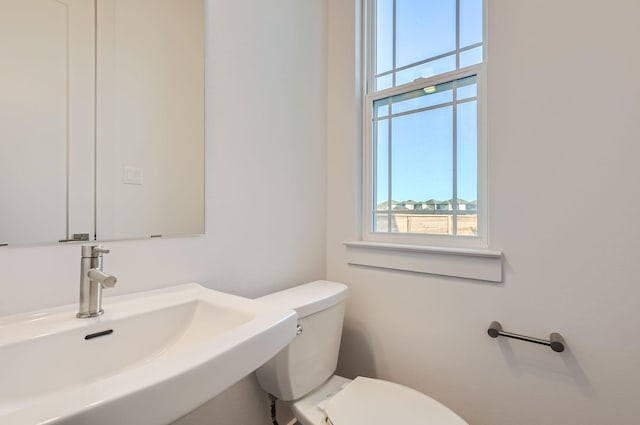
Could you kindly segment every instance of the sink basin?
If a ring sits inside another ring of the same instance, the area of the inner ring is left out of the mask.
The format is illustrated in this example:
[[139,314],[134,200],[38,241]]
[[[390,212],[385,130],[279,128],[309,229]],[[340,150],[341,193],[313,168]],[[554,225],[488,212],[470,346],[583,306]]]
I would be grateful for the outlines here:
[[90,319],[76,319],[77,305],[70,305],[43,312],[0,318],[0,423],[16,425],[56,424],[85,425],[137,424],[162,425],[172,422],[217,395],[271,358],[294,338],[296,330],[296,316],[294,311],[275,308],[260,302],[207,289],[197,284],[186,284],[169,288],[104,299],[104,316]]

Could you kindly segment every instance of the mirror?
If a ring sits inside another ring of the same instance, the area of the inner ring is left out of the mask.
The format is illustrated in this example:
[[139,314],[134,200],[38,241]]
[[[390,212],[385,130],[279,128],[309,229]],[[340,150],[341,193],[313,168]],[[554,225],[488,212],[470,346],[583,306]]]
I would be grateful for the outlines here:
[[0,125],[0,169],[4,172],[0,184],[0,244],[28,244],[75,240],[100,240],[204,234],[204,0],[0,0]]

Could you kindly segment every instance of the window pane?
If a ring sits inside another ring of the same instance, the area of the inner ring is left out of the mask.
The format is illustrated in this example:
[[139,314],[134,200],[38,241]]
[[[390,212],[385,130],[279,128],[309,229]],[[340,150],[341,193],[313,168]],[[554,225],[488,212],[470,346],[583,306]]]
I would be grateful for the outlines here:
[[462,68],[482,63],[483,59],[483,55],[482,46],[476,48],[460,52],[460,68]]
[[385,98],[374,102],[374,110],[373,117],[376,118],[385,117],[389,115],[389,98]]
[[482,20],[483,14],[483,10],[482,0],[460,0],[460,47],[462,48],[474,44],[482,42],[483,34],[483,24]]
[[389,211],[392,207],[389,196],[389,119],[374,121],[374,137],[375,143],[374,162],[375,166],[374,175],[374,196],[373,205],[375,213],[373,223],[374,227],[373,231],[388,231],[388,217]]
[[427,78],[447,72],[452,71],[456,69],[456,62],[455,55],[451,55],[446,57],[419,65],[397,72],[396,77],[396,86],[415,81],[416,79],[423,78]]
[[396,0],[397,31],[396,50],[397,48],[396,66],[401,67],[445,53],[454,51],[456,47],[456,0],[424,0],[420,1],[408,0]]
[[[477,235],[477,124],[477,77],[473,75],[456,80],[415,90],[374,101],[374,147],[376,151],[374,162],[377,171],[374,177],[374,231],[383,231],[439,234],[454,234],[457,227],[457,234]],[[453,150],[454,104],[457,110],[457,160],[457,199],[453,199]],[[389,194],[389,151],[391,155],[392,194]],[[393,126],[389,141],[389,125]],[[454,103],[454,89],[458,100]],[[457,208],[457,219],[452,215]],[[391,222],[387,219],[390,211]]]
[[450,215],[453,189],[453,110],[452,106],[438,108],[393,118],[392,135],[392,194],[391,198],[398,203],[393,209],[392,231],[399,232],[442,233],[450,233],[448,219],[438,219],[434,225],[433,220],[413,219],[416,211],[428,210],[428,205],[432,203],[433,209],[430,215]]
[[388,170],[389,162],[389,120],[385,119],[374,122],[374,139],[376,142],[374,158],[375,168],[374,175],[375,189],[374,193],[375,197],[374,202],[378,209],[390,209],[389,202],[388,180],[389,176]]
[[376,78],[376,84],[375,91],[379,91],[392,87],[393,83],[393,75],[391,74],[387,74],[387,75],[380,77]]
[[375,49],[376,53],[376,64],[375,75],[389,71],[393,68],[393,0],[376,0],[376,45]]
[[458,203],[458,220],[457,227],[459,235],[477,235],[477,206],[478,192],[477,169],[477,101],[471,101],[457,105],[457,181]]
[[[372,215],[374,231],[477,236],[478,160],[478,110],[477,105],[478,87],[476,75],[468,75],[464,78],[430,86],[415,84],[411,90],[388,90],[395,95],[373,101],[373,195]],[[374,90],[381,91],[482,63],[483,55],[483,0],[375,0],[376,16]]]
[[469,77],[461,79],[456,82],[457,90],[456,96],[458,100],[462,100],[478,96],[477,95],[477,77],[474,75]]

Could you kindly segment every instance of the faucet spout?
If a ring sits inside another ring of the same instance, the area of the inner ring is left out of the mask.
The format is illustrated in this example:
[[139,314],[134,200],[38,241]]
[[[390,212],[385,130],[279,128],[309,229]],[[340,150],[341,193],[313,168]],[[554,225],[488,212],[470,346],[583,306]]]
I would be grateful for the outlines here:
[[75,317],[82,318],[88,318],[100,316],[104,313],[102,306],[102,288],[113,288],[116,284],[117,280],[115,276],[106,273],[102,271],[103,259],[103,255],[110,252],[98,244],[82,245],[81,271],[80,284],[79,311]]
[[108,274],[98,269],[94,268],[89,270],[88,276],[91,281],[96,282],[100,284],[105,288],[111,288],[115,287],[117,281],[116,277]]

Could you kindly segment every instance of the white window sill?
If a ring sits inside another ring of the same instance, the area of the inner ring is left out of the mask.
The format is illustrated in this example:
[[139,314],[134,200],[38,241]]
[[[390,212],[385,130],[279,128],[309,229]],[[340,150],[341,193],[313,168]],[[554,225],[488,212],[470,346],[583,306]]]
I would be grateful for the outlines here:
[[455,248],[359,241],[344,242],[347,253],[347,260],[348,264],[388,269],[414,272],[494,282],[502,282],[502,253],[486,249],[468,248]]

